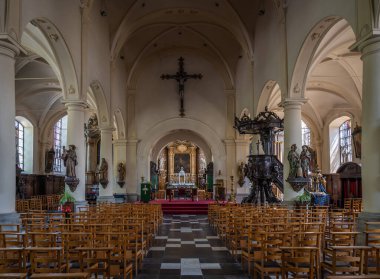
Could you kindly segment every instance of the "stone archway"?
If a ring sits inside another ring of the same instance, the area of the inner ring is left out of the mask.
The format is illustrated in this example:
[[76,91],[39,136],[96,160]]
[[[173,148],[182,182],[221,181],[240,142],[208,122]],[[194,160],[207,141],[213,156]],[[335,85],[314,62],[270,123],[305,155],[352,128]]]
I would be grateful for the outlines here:
[[[59,30],[49,19],[41,17],[34,19],[26,26],[21,40],[23,45],[25,45],[37,54],[45,59],[53,69],[59,80],[65,100],[74,100],[83,99],[82,95],[86,93],[79,90],[79,84],[73,60],[68,47],[63,36]],[[36,46],[36,42],[41,45]]]
[[[210,148],[214,165],[214,175],[219,169],[224,175],[226,172],[226,150],[221,138],[207,125],[197,120],[184,118],[175,118],[167,120],[160,123],[151,129],[143,136],[143,140],[138,143],[137,152],[137,175],[136,180],[140,177],[148,177],[149,171],[149,164],[154,146],[158,143],[160,139],[166,136],[175,130],[179,130],[184,129],[184,127],[204,140]],[[135,190],[139,190],[137,186]]]

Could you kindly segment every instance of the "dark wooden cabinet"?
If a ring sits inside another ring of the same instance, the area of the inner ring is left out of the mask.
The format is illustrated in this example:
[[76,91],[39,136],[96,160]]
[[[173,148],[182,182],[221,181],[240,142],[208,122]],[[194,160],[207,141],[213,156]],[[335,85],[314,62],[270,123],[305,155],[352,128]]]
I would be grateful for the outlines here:
[[341,186],[340,175],[335,173],[331,173],[333,174],[325,174],[326,180],[326,190],[327,192],[330,196],[330,202],[335,206],[342,206],[341,195]]
[[29,199],[33,196],[39,195],[43,195],[62,194],[64,191],[65,185],[64,180],[64,176],[54,175],[48,175],[26,174],[21,174],[21,178],[24,183],[24,198]]
[[342,165],[337,171],[337,173],[327,174],[323,175],[326,177],[326,188],[327,193],[331,195],[331,202],[334,206],[343,207],[344,205],[344,200],[350,198],[362,198],[361,168],[357,163],[349,162]]

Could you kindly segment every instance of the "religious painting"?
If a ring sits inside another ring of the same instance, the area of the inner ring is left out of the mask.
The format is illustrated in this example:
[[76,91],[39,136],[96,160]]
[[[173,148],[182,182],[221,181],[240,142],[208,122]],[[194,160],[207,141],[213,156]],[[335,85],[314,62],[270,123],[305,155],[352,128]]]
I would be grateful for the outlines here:
[[179,173],[181,169],[182,166],[185,172],[186,173],[190,173],[190,154],[187,153],[183,154],[184,153],[180,154],[174,154],[174,173]]

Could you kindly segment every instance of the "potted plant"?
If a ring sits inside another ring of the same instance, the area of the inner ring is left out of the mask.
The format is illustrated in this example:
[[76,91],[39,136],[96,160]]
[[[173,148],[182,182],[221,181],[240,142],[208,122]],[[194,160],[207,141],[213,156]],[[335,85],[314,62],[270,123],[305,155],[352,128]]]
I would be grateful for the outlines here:
[[65,191],[61,198],[59,202],[60,206],[62,212],[69,213],[74,211],[74,205],[75,199],[66,189]]
[[311,197],[310,193],[306,190],[303,191],[305,192],[301,195],[298,195],[295,200],[295,206],[299,207],[302,206],[307,206],[311,204]]

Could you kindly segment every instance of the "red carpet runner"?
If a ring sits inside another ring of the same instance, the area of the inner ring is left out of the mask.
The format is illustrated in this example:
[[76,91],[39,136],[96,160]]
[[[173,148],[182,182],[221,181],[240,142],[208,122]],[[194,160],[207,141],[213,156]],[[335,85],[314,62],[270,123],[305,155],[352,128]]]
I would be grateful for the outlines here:
[[171,200],[173,201],[165,200],[153,200],[155,201],[151,201],[148,203],[155,204],[161,204],[162,206],[163,214],[188,214],[207,215],[208,213],[208,205],[211,204],[216,203],[216,202],[212,200],[206,201],[202,201],[180,200]]

